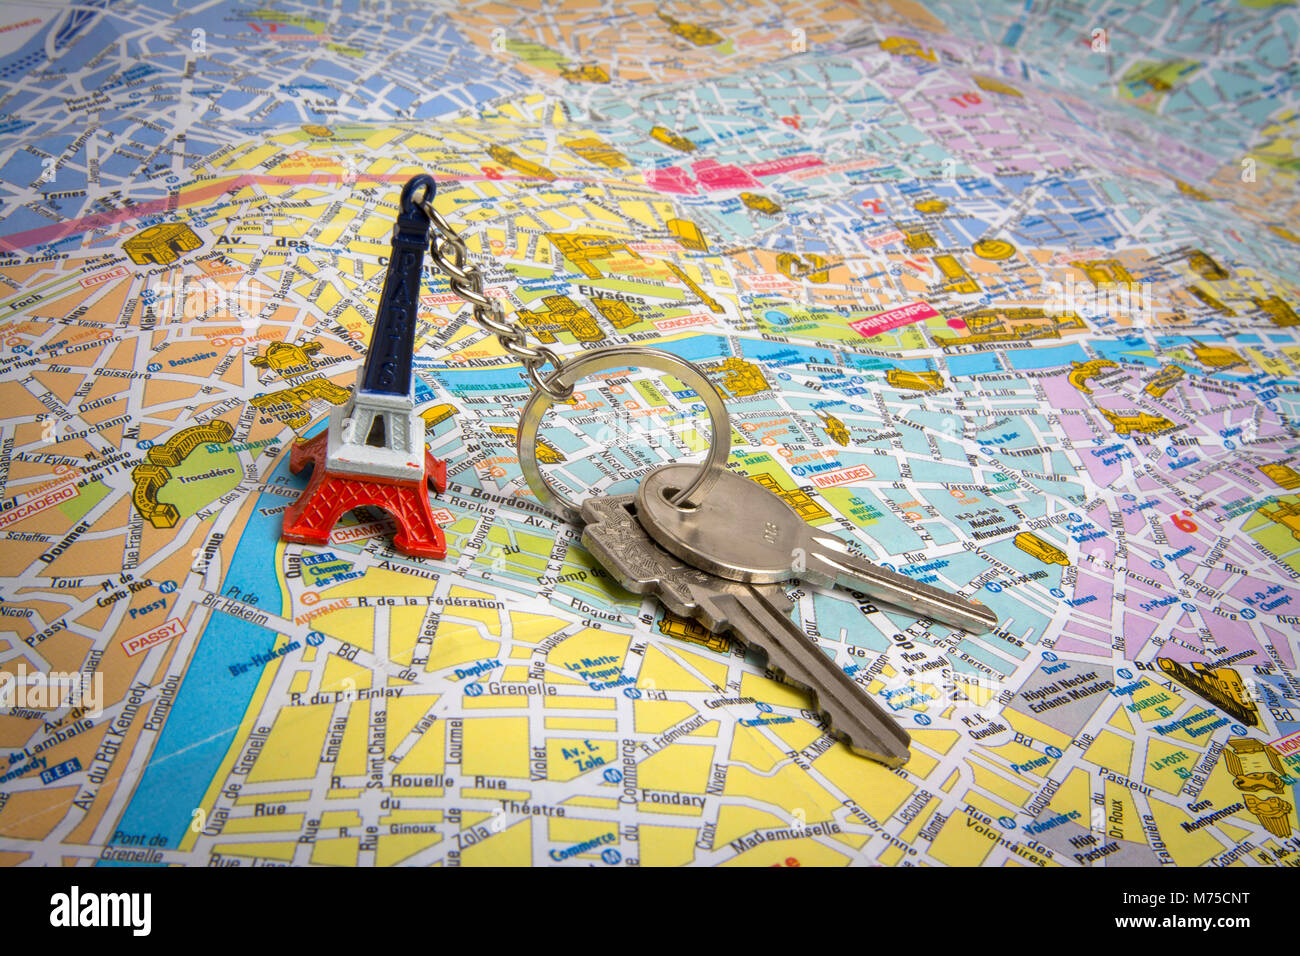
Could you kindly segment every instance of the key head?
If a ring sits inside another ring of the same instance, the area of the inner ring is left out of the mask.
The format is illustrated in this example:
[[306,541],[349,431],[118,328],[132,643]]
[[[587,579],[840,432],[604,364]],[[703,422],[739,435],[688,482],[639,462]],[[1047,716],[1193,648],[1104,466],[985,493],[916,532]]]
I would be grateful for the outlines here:
[[[683,562],[660,547],[649,537],[637,519],[634,496],[625,495],[589,498],[582,506],[583,532],[581,542],[621,586],[634,593],[655,596],[673,615],[696,618],[712,632],[728,627],[730,622],[722,606],[711,600],[716,594],[743,589],[743,585],[717,578]],[[771,599],[787,613],[793,604],[782,594]]]
[[732,472],[721,471],[714,485],[697,509],[682,510],[667,499],[693,477],[696,466],[673,464],[655,469],[643,479],[636,494],[637,514],[641,524],[657,543],[676,557],[701,570],[732,580],[753,583],[775,583],[798,577],[797,566],[810,549],[809,526],[783,500],[758,483]]
[[658,597],[670,611],[680,616],[692,616],[696,607],[690,585],[707,583],[708,576],[671,555],[656,545],[639,526],[633,512],[635,507],[633,495],[592,497],[582,504],[582,544],[624,588],[638,594],[648,594]]

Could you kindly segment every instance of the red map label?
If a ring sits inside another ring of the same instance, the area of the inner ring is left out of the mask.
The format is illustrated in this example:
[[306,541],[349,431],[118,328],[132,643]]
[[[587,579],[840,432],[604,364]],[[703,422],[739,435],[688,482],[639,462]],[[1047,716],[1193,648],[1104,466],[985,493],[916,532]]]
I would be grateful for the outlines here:
[[0,513],[0,529],[75,497],[78,493],[75,486],[71,484],[64,484],[34,499],[26,500]]
[[897,328],[939,316],[939,313],[926,303],[918,302],[850,322],[849,326],[865,338],[869,338]]
[[172,618],[159,627],[127,639],[123,641],[122,646],[127,656],[134,656],[152,647],[170,640],[183,633],[184,627],[181,621],[177,618]]
[[867,481],[875,478],[875,473],[865,465],[855,465],[811,476],[813,483],[819,487],[830,487],[855,482]]

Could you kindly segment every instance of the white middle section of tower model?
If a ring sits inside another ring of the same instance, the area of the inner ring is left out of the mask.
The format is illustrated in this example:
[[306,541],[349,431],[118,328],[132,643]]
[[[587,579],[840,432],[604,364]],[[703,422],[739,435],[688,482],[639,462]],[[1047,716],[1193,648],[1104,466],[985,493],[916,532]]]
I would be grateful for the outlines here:
[[345,405],[335,408],[330,416],[326,469],[333,471],[406,481],[420,481],[425,475],[425,421],[416,413],[412,393],[404,397],[365,391],[361,388],[361,370],[351,398]]

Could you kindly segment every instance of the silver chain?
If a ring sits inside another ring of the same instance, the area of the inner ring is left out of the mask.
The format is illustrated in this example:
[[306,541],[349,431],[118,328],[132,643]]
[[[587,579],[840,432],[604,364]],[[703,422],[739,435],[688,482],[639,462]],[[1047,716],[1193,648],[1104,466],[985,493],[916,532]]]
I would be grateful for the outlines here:
[[[507,319],[499,302],[488,298],[485,293],[483,275],[478,266],[468,261],[469,253],[465,242],[456,231],[434,208],[431,202],[424,198],[419,204],[435,228],[430,243],[430,256],[442,271],[448,275],[453,292],[472,306],[474,319],[481,328],[495,335],[504,350],[521,361],[533,386],[542,391],[555,401],[569,401],[574,391],[573,385],[560,385],[555,382],[562,360],[551,350],[542,345],[528,346],[526,330]],[[540,369],[548,363],[557,370],[544,378]]]

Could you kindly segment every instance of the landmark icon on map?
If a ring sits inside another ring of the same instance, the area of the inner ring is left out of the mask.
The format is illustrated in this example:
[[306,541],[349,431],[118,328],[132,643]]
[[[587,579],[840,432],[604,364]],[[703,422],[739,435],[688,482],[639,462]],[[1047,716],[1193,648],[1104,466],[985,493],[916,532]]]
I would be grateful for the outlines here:
[[164,223],[149,227],[123,242],[123,249],[131,260],[138,265],[154,264],[165,265],[174,262],[184,253],[200,249],[203,240],[187,225],[182,223]]
[[446,463],[433,457],[425,446],[425,420],[415,411],[412,363],[424,251],[431,222],[414,196],[423,186],[425,199],[433,199],[434,179],[422,174],[411,179],[402,190],[399,215],[392,236],[392,249],[368,352],[350,400],[332,411],[327,430],[291,448],[290,469],[295,474],[312,465],[311,481],[295,503],[285,511],[282,534],[285,540],[324,546],[337,520],[346,512],[365,505],[379,507],[391,514],[399,527],[393,546],[411,556],[442,559],[446,551],[444,538],[430,511],[427,484],[440,493],[446,488]]

